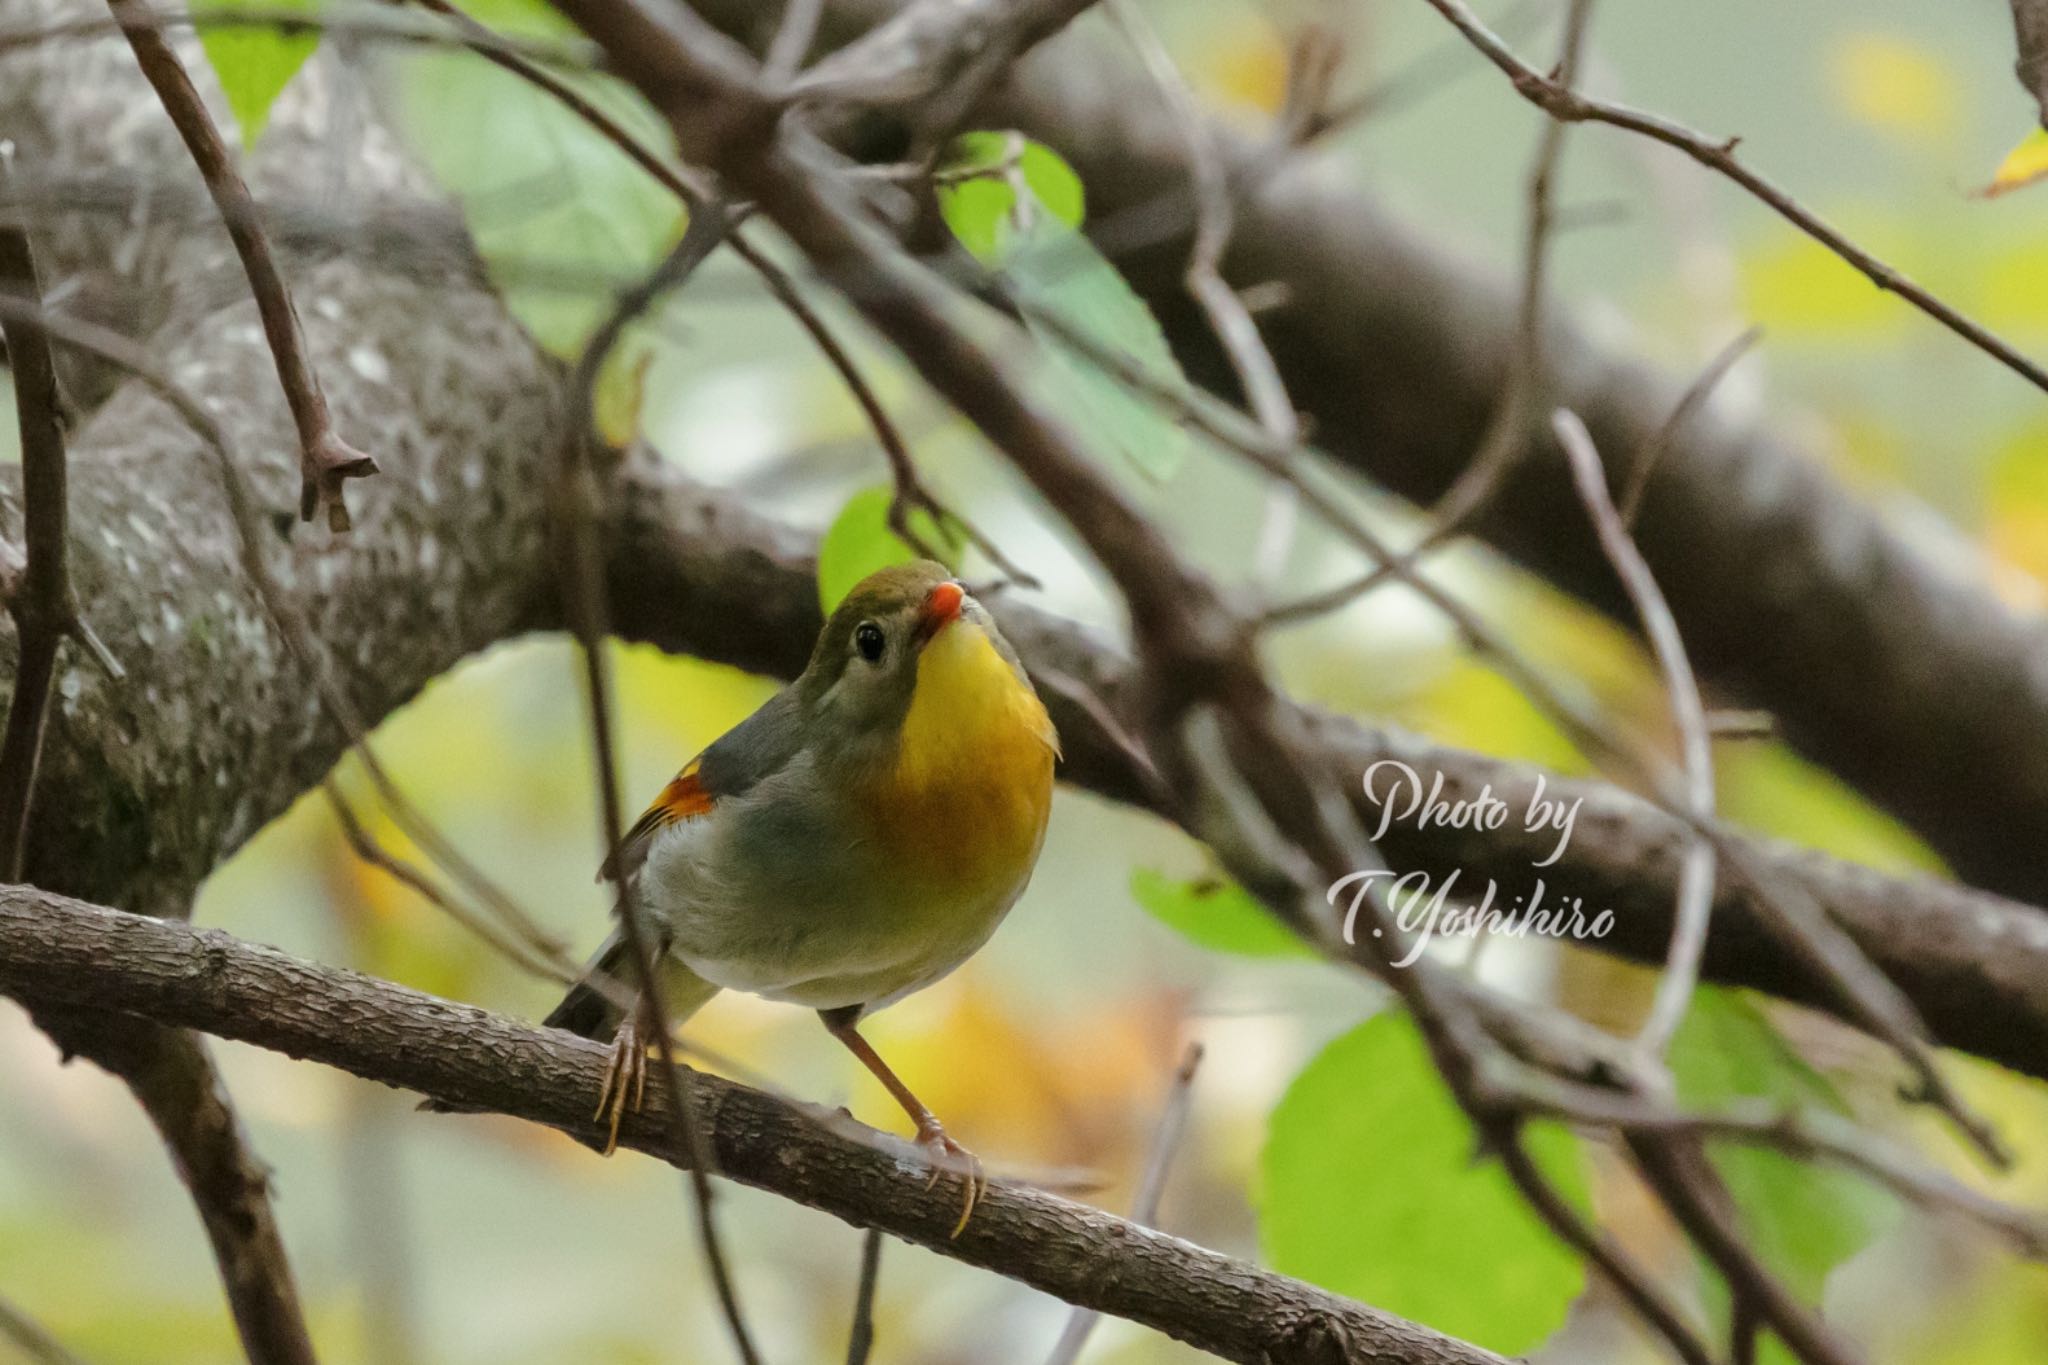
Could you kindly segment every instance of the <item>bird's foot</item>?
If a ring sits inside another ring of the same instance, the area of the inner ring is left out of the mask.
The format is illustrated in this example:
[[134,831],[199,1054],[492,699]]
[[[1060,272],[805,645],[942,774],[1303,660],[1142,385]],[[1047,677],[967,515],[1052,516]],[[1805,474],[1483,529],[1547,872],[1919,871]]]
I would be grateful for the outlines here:
[[628,1109],[638,1110],[644,1097],[647,1066],[647,1049],[635,1012],[620,1023],[602,1078],[595,1118],[608,1122],[607,1138],[601,1154],[609,1156],[616,1150],[621,1120]]
[[949,1236],[956,1239],[966,1227],[974,1210],[986,1192],[988,1183],[984,1169],[978,1157],[950,1137],[935,1118],[919,1122],[918,1143],[926,1152],[931,1165],[930,1176],[926,1183],[927,1190],[934,1187],[943,1173],[950,1171],[961,1175],[964,1185],[964,1196],[961,1214]]

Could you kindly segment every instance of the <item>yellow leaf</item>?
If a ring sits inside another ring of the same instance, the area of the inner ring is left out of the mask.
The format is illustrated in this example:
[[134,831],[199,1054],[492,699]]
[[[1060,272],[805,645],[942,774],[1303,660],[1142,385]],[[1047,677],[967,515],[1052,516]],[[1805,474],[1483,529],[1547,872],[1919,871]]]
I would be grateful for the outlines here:
[[2036,126],[2006,156],[1997,169],[1991,182],[1980,191],[1982,197],[1991,199],[2048,177],[2048,131]]
[[1836,100],[1847,113],[1902,142],[1931,145],[1945,141],[1955,125],[1955,85],[1944,65],[1919,47],[1893,34],[1870,32],[1846,35],[1830,55],[1830,78]]

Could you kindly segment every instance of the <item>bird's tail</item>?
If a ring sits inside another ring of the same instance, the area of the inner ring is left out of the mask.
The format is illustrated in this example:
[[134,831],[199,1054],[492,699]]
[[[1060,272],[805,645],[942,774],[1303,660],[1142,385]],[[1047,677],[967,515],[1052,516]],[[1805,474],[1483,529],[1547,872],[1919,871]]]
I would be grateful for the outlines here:
[[[636,995],[631,949],[620,930],[614,929],[587,966],[583,975],[543,1021],[543,1025],[604,1042],[614,1035],[623,1016],[622,1004]],[[715,996],[720,988],[706,981],[674,957],[665,952],[658,954],[656,973],[670,1025],[681,1025]]]
[[[631,949],[620,930],[613,930],[586,966],[582,976],[543,1021],[543,1025],[604,1042],[613,1038],[623,1017],[622,1003],[636,995]],[[656,968],[671,1027],[682,1023],[716,995],[719,989],[664,952]],[[474,1112],[463,1107],[430,1098],[418,1107],[427,1112]]]

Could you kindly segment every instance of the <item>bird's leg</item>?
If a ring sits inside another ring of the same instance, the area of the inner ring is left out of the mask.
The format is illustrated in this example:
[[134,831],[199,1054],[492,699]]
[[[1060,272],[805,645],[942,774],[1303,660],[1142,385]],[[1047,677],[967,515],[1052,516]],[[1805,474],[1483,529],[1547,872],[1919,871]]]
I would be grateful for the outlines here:
[[638,1109],[644,1096],[647,1062],[647,1046],[638,1003],[619,1023],[602,1078],[595,1118],[608,1120],[608,1135],[602,1154],[608,1156],[615,1151],[623,1115],[629,1109]]
[[964,1207],[951,1235],[956,1238],[966,1226],[988,1184],[980,1159],[947,1135],[938,1119],[914,1094],[855,1028],[862,1007],[856,1006],[818,1012],[827,1030],[853,1053],[886,1088],[916,1125],[918,1145],[926,1149],[933,1166],[927,1189],[934,1185],[943,1169],[964,1169],[965,1188]]

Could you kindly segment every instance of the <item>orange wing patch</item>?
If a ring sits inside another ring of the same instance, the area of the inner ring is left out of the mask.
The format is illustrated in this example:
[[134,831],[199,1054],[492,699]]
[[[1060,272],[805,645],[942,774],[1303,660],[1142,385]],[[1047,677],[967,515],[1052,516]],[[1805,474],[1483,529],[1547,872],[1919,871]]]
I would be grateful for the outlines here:
[[630,873],[645,856],[646,849],[656,834],[671,825],[710,812],[716,800],[701,782],[698,760],[693,759],[663,790],[624,837],[619,847],[606,860],[599,872],[599,880],[617,880],[623,870]]

